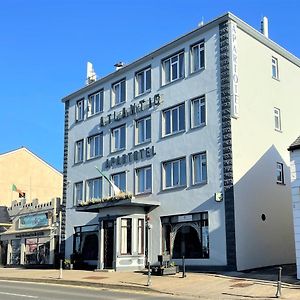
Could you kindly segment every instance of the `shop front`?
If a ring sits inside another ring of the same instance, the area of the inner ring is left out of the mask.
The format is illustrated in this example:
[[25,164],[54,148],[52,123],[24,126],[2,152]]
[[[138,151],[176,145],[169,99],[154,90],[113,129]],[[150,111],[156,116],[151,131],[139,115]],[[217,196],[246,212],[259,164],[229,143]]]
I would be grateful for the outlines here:
[[12,226],[6,231],[0,234],[0,239],[2,244],[5,245],[6,253],[6,265],[11,266],[53,266],[55,263],[59,253],[59,233],[60,229],[59,220],[59,203],[60,199],[54,199],[51,202],[43,204],[36,203],[36,205],[31,204],[17,205],[11,207],[8,211],[10,213],[12,220]]

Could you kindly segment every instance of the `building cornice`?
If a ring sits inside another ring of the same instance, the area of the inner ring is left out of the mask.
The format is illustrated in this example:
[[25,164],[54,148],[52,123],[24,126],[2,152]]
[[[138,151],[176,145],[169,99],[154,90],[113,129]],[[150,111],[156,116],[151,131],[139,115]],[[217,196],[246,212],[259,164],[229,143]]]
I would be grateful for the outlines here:
[[164,45],[150,53],[140,58],[116,71],[113,72],[97,80],[93,83],[83,87],[72,93],[64,97],[61,101],[65,102],[72,99],[77,97],[81,97],[85,92],[89,91],[93,88],[97,89],[107,81],[118,76],[119,77],[123,76],[126,72],[146,62],[154,57],[159,55],[196,36],[218,26],[222,23],[226,21],[231,20],[237,23],[238,28],[239,28],[266,46],[284,57],[291,62],[300,68],[300,60],[295,56],[282,47],[277,44],[249,25],[230,12],[227,12],[219,17],[187,33]]

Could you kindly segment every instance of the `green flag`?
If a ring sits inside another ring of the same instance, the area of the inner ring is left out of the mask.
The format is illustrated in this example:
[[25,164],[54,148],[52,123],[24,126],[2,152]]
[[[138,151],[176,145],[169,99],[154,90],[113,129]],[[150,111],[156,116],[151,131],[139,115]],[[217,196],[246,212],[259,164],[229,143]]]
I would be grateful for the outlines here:
[[112,188],[114,192],[114,194],[115,196],[120,194],[122,191],[118,188],[120,187],[117,187],[113,181],[114,180],[110,180],[103,172],[101,172],[97,167],[96,165],[95,167],[104,178],[108,181]]

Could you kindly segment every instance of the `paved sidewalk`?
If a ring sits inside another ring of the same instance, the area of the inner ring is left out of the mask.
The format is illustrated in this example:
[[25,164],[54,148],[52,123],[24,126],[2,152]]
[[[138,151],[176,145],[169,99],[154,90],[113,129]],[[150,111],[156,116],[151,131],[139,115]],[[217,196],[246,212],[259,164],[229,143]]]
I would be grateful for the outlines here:
[[[0,279],[47,282],[51,283],[72,284],[78,286],[90,286],[102,288],[117,289],[126,289],[130,290],[166,293],[189,298],[211,299],[215,300],[240,299],[274,299],[276,291],[276,271],[270,272],[252,272],[248,273],[236,272],[231,272],[219,274],[199,273],[187,273],[187,278],[181,278],[181,273],[171,276],[152,276],[152,283],[151,287],[147,287],[147,276],[139,272],[99,272],[75,270],[63,270],[63,279],[58,279],[59,275],[59,270],[45,270],[5,268],[0,268]],[[283,277],[282,299],[300,299],[300,283],[292,276]]]

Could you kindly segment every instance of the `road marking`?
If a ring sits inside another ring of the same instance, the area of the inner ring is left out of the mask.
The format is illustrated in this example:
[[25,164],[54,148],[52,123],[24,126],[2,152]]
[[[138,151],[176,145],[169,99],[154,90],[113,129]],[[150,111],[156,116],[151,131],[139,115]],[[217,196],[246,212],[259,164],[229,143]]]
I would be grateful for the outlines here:
[[39,297],[35,296],[27,295],[18,294],[10,293],[0,292],[0,294],[5,295],[15,296],[19,297],[28,298],[32,298],[36,299]]

